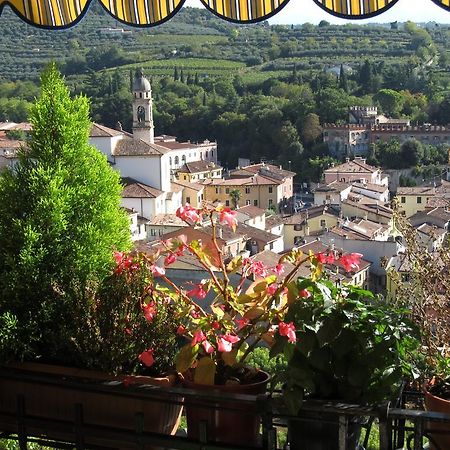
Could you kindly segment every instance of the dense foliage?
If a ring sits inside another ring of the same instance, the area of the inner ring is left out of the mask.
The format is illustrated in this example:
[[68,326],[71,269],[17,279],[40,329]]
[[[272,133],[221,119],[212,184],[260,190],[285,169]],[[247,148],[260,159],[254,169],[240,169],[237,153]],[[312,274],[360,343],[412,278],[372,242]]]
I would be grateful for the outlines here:
[[121,187],[118,173],[111,169],[104,156],[87,142],[91,124],[89,118],[89,103],[85,97],[70,98],[69,93],[55,67],[51,65],[42,75],[41,97],[31,110],[32,134],[27,146],[20,151],[18,164],[1,172],[0,181],[0,311],[7,311],[18,320],[15,324],[10,317],[3,316],[2,321],[7,322],[16,335],[16,357],[45,355],[49,360],[58,354],[62,357],[74,354],[72,337],[77,326],[72,316],[83,316],[90,290],[109,273],[112,262],[112,250],[128,247],[130,238],[129,221],[125,213],[120,209]]
[[238,157],[273,160],[300,173],[302,181],[317,180],[323,167],[330,163],[326,150],[320,143],[321,124],[347,121],[347,108],[352,105],[377,105],[383,113],[396,117],[410,117],[413,123],[447,124],[450,116],[449,26],[432,24],[422,27],[409,22],[394,29],[379,25],[314,26],[310,24],[295,26],[267,25],[238,26],[216,18],[208,11],[195,8],[184,8],[170,21],[153,29],[138,29],[119,25],[93,2],[88,14],[77,27],[59,34],[30,28],[5,10],[0,21],[0,31],[5,38],[0,44],[4,62],[0,70],[0,120],[25,120],[28,102],[36,95],[37,87],[32,83],[43,64],[52,59],[56,60],[74,93],[82,92],[93,98],[92,114],[95,121],[114,128],[119,120],[126,131],[131,129],[131,101],[130,84],[133,71],[140,65],[151,79],[156,108],[155,115],[156,131],[194,141],[206,139],[218,140],[221,163],[234,168]]

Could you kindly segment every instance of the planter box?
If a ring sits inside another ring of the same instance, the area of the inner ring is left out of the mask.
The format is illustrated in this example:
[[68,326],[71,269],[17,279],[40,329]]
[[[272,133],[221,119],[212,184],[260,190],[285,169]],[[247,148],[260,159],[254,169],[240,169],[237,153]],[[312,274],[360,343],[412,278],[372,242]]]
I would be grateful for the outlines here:
[[[161,401],[155,396],[140,395],[138,390],[127,385],[173,386],[176,381],[176,375],[163,378],[141,377],[113,377],[103,373],[35,363],[22,363],[0,368],[0,431],[18,434],[20,417],[24,414],[35,419],[43,419],[41,424],[27,426],[25,430],[26,435],[75,442],[81,438],[76,432],[77,424],[83,423],[83,433],[89,426],[113,428],[119,431],[128,431],[133,433],[150,432],[164,434],[176,434],[182,411],[182,406],[168,402],[161,396]],[[137,448],[129,441],[118,442],[117,438],[99,437],[85,433],[82,437],[83,443],[118,449]],[[58,421],[66,426],[45,425],[45,420]],[[152,449],[156,448],[147,446],[141,448]],[[72,424],[68,431],[67,423]]]

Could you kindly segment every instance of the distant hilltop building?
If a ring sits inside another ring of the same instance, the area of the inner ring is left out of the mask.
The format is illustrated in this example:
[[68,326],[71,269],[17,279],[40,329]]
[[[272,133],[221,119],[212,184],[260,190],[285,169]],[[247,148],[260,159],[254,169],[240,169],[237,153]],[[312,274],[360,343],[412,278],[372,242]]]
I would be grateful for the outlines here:
[[331,124],[323,124],[323,141],[327,144],[330,155],[339,158],[359,156],[363,157],[369,155],[370,144],[396,139],[403,142],[409,139],[416,139],[423,143],[437,146],[444,143],[450,143],[450,127],[425,125],[421,126],[411,126],[409,119],[392,119],[378,113],[377,107],[355,106],[349,108],[349,114],[348,123],[343,125]]

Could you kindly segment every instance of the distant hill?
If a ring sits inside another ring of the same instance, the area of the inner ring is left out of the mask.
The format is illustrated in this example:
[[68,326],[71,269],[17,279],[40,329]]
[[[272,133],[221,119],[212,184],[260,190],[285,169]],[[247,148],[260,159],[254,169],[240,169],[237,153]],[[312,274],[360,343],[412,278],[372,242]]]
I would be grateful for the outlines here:
[[[269,25],[265,23],[242,26],[229,23],[216,17],[205,9],[184,7],[176,16],[164,24],[153,28],[139,28],[126,26],[117,21],[94,2],[81,22],[71,29],[59,31],[40,30],[24,23],[6,6],[0,18],[0,53],[2,57],[0,68],[0,81],[36,79],[44,65],[54,59],[66,75],[73,77],[104,69],[130,70],[136,66],[143,66],[149,76],[173,75],[174,67],[184,67],[192,73],[196,72],[204,76],[222,75],[228,73],[239,73],[245,78],[259,82],[271,77],[283,77],[295,70],[301,73],[326,70],[344,64],[353,67],[365,59],[376,61],[383,60],[386,65],[414,55],[411,37],[399,24],[399,29],[391,30],[381,25],[351,25],[318,27],[308,24],[300,26]],[[449,49],[450,26],[437,26],[433,24],[427,27],[437,47]]]

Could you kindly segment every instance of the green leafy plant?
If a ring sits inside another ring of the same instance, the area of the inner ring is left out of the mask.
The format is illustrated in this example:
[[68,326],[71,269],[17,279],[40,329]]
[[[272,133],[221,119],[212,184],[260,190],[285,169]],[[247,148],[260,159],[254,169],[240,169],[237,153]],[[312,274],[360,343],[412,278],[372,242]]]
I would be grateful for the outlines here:
[[411,375],[410,354],[418,347],[417,331],[409,319],[407,311],[395,308],[381,300],[374,297],[372,293],[354,286],[341,286],[322,278],[314,281],[310,279],[300,279],[289,287],[294,296],[305,289],[309,294],[300,301],[289,304],[285,320],[295,325],[297,339],[295,345],[290,345],[285,337],[277,335],[275,344],[272,348],[272,355],[283,352],[288,360],[287,368],[278,376],[283,384],[284,398],[291,411],[295,414],[299,409],[305,396],[320,399],[336,400],[349,403],[368,404],[379,402],[389,397],[399,385],[403,377]]
[[0,173],[0,306],[0,310],[11,313],[17,319],[16,338],[11,356],[17,359],[26,358],[77,364],[81,358],[74,343],[74,337],[91,304],[93,291],[110,270],[113,250],[127,249],[130,244],[129,219],[120,207],[121,189],[119,174],[110,167],[105,157],[96,149],[88,144],[91,123],[89,119],[89,101],[82,96],[71,99],[62,79],[55,66],[51,65],[42,74],[41,96],[31,110],[32,133],[26,147],[21,150],[18,163]]

